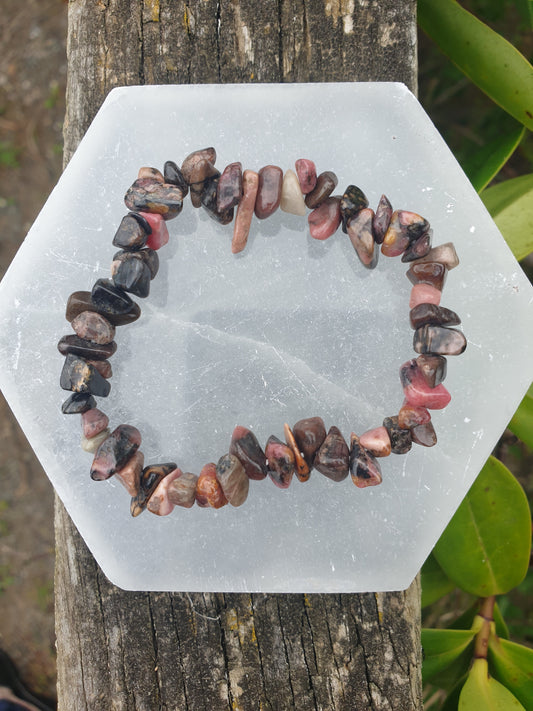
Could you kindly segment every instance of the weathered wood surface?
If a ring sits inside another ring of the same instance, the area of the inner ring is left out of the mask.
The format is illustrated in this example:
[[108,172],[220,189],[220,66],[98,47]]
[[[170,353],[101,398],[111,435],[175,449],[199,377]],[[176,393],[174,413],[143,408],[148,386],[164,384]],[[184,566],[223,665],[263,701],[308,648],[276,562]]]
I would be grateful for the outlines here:
[[[111,585],[100,571],[59,501],[56,505],[56,611],[59,711],[250,710],[394,710],[421,709],[420,591],[417,580],[406,592],[362,595],[164,594],[125,592]],[[69,72],[65,129],[65,162],[69,159],[107,93],[115,86],[148,83],[338,81],[399,80],[416,90],[415,0],[263,0],[256,2],[213,0],[70,0],[68,50]]]

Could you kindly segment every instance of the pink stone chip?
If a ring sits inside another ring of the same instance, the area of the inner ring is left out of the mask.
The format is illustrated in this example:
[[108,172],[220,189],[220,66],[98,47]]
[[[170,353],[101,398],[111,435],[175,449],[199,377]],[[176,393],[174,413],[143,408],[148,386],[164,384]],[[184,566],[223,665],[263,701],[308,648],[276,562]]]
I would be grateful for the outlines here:
[[116,472],[115,476],[126,489],[131,497],[135,497],[138,495],[140,486],[140,479],[144,465],[144,455],[141,451],[137,451],[129,460],[126,465]]
[[429,412],[425,407],[415,406],[405,400],[398,414],[398,423],[401,429],[411,429],[419,425],[426,424],[432,419]]
[[140,446],[142,437],[138,429],[130,425],[124,424],[120,424],[100,446],[97,451],[91,467],[90,477],[96,481],[106,480],[125,466],[129,459],[133,456]]
[[109,423],[109,418],[97,408],[92,408],[82,414],[82,427],[84,436],[89,439],[97,435],[101,432],[106,429]]
[[404,391],[405,397],[409,404],[428,409],[444,409],[449,403],[452,397],[445,387],[441,384],[434,388],[430,388],[418,367],[414,359],[403,364],[400,369],[400,379]]
[[196,498],[196,487],[198,480],[198,476],[190,472],[186,472],[181,474],[172,481],[170,483],[168,490],[168,495],[170,502],[176,506],[180,506],[186,508],[190,508],[194,505]]
[[161,183],[164,183],[164,177],[162,173],[158,169],[151,167],[140,167],[137,178],[139,179],[148,178],[154,180],[156,180]]
[[452,242],[449,242],[444,244],[434,247],[423,257],[417,260],[416,263],[421,263],[434,262],[443,264],[449,271],[459,265],[458,255]]
[[413,285],[411,292],[409,304],[411,310],[420,304],[425,303],[439,305],[441,298],[441,291],[431,285],[423,283]]
[[362,434],[359,440],[360,445],[376,457],[382,457],[389,456],[391,452],[391,444],[390,437],[386,428],[382,426],[369,430]]
[[98,313],[90,311],[83,311],[76,316],[71,323],[71,325],[76,334],[80,338],[91,341],[100,345],[104,345],[113,342],[115,335],[115,328],[105,317]]
[[243,196],[237,208],[236,216],[234,226],[234,231],[231,249],[233,254],[239,253],[245,248],[247,241],[253,216],[256,199],[259,183],[259,174],[250,170],[245,170],[243,174]]
[[171,513],[176,505],[169,499],[169,485],[183,474],[179,468],[176,468],[163,478],[154,491],[147,504],[147,508],[150,512],[160,516],[165,516]]
[[146,246],[154,250],[157,250],[168,243],[169,239],[169,235],[165,220],[163,218],[160,214],[144,212],[138,213],[147,220],[153,232],[148,237],[146,244]]
[[308,217],[309,226],[311,237],[318,240],[325,240],[332,236],[337,230],[341,221],[340,202],[340,198],[334,197],[329,197],[311,212]]
[[310,193],[315,188],[317,180],[317,175],[315,163],[308,159],[298,159],[295,163],[295,167],[301,190],[304,195]]

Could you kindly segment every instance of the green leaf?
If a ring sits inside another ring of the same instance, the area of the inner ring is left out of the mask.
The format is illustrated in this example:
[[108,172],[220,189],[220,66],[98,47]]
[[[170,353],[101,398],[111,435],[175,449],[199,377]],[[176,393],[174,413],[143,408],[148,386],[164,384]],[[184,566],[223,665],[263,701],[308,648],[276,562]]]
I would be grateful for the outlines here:
[[461,676],[467,672],[472,657],[474,634],[473,630],[422,629],[422,645],[424,652],[424,656],[422,672],[424,682],[430,682],[444,688],[452,688]]
[[521,703],[527,705],[532,703],[533,697],[533,650],[518,644],[492,636],[489,640],[488,658],[491,671],[494,677],[512,691],[512,692]]
[[480,196],[497,225],[516,258],[520,260],[533,251],[533,173],[500,183],[483,191]]
[[480,597],[504,593],[518,585],[526,574],[529,562],[531,527],[528,503],[524,491],[509,470],[497,459],[490,457],[434,548],[435,556],[446,575],[464,590]]
[[531,449],[533,449],[533,385],[522,401],[510,422],[508,426],[511,431],[518,437]]
[[[477,601],[451,624],[448,625],[448,629],[461,629],[463,630],[471,628],[475,617],[479,611],[479,601]],[[499,607],[497,603],[494,604],[493,614],[496,632],[497,636],[507,639],[509,638],[509,631],[503,618]]]
[[422,567],[421,572],[421,577],[422,599],[421,604],[422,608],[432,604],[436,601],[455,588],[455,584],[448,578],[431,552]]
[[523,55],[505,39],[463,8],[454,0],[418,0],[418,21],[421,27],[462,72],[467,76],[496,103],[528,128],[533,131],[533,68]]
[[461,692],[468,675],[466,673],[457,683],[449,693],[446,699],[441,707],[440,711],[457,711],[460,695]]
[[527,711],[513,694],[504,686],[488,675],[487,661],[483,659],[475,659],[467,679],[460,694],[458,707],[459,711],[505,711]]
[[514,126],[504,135],[497,138],[489,142],[481,148],[476,151],[463,165],[464,170],[477,192],[482,191],[499,172],[518,146],[525,133],[525,129],[521,124],[514,122]]

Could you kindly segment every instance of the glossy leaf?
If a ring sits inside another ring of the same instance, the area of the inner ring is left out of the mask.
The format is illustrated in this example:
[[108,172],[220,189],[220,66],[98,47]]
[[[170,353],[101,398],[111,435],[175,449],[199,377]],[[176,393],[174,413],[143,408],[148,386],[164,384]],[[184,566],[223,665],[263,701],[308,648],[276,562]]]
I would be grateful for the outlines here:
[[487,143],[476,151],[468,160],[464,162],[463,167],[474,188],[479,192],[484,189],[499,172],[516,149],[525,133],[525,127],[509,118],[513,124],[505,134]]
[[511,431],[518,437],[531,449],[533,449],[533,387],[531,387],[519,406],[508,426]]
[[526,574],[529,562],[531,527],[528,503],[524,491],[509,470],[497,459],[490,457],[434,548],[435,557],[448,577],[464,590],[480,597],[505,593],[519,584]]
[[448,578],[440,566],[432,553],[431,553],[426,560],[421,569],[421,587],[422,591],[421,600],[421,604],[422,608],[432,604],[436,601],[455,588],[455,583]]
[[489,643],[488,659],[492,675],[509,689],[523,705],[533,704],[533,649],[517,644],[491,635]]
[[[460,629],[465,630],[471,628],[475,617],[479,610],[479,601],[477,601],[451,624],[448,625],[448,629]],[[509,639],[509,630],[503,618],[499,606],[495,602],[493,610],[493,616],[495,624],[496,633],[500,638]]]
[[418,0],[418,21],[421,27],[461,71],[465,74],[496,103],[529,129],[533,131],[533,68],[523,55],[504,38],[463,8],[454,0]]
[[467,672],[471,661],[474,642],[474,632],[470,630],[422,629],[422,645],[424,652],[424,657],[422,671],[424,683],[430,681],[434,684],[446,688],[452,688],[461,676]]
[[475,659],[467,679],[460,694],[458,707],[459,711],[527,711],[510,691],[495,679],[488,675],[487,661],[483,659]]
[[480,196],[497,225],[516,258],[520,260],[533,251],[533,173],[500,183],[483,191]]

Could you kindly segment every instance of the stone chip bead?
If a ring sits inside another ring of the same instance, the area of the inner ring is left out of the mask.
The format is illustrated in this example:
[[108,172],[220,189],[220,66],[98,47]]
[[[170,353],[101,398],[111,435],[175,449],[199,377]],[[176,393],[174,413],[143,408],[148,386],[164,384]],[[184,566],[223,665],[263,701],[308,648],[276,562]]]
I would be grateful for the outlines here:
[[268,473],[275,485],[280,488],[285,489],[289,487],[295,470],[295,463],[294,454],[291,448],[286,444],[273,435],[271,435],[266,443],[265,452],[268,462]]
[[[93,286],[91,293],[91,299],[97,311],[106,317],[109,321],[115,325],[126,323],[130,323],[138,318],[140,314],[140,308],[123,290],[116,286],[112,280],[104,279],[98,279]],[[132,314],[136,318],[131,318]]]
[[109,428],[107,428],[101,432],[97,435],[91,438],[88,438],[82,435],[81,442],[81,448],[85,451],[89,453],[95,453],[99,447],[105,440],[109,436],[110,432]]
[[208,463],[201,470],[196,486],[196,501],[199,506],[203,508],[211,507],[217,509],[225,506],[228,502],[221,485],[217,478],[217,471],[216,464],[212,463]]
[[281,198],[283,178],[283,170],[277,166],[269,165],[261,168],[258,173],[259,177],[258,188],[255,204],[255,214],[258,219],[264,219],[272,215],[278,208],[280,204]]
[[175,468],[159,482],[149,499],[148,498],[147,507],[148,511],[156,515],[163,516],[169,515],[173,510],[175,506],[170,499],[169,492],[169,486],[174,480],[181,476],[182,472],[179,468]]
[[313,190],[306,195],[305,202],[309,209],[314,209],[327,199],[334,191],[338,183],[338,179],[335,173],[331,171],[325,171],[318,176],[316,184]]
[[150,225],[151,231],[146,242],[146,247],[156,251],[169,242],[169,232],[165,220],[161,215],[154,213],[139,213],[146,221]]
[[174,161],[166,161],[164,165],[164,183],[175,185],[180,189],[184,197],[188,194],[188,185],[183,174]]
[[169,484],[168,491],[168,497],[170,502],[176,506],[186,508],[190,508],[194,505],[196,498],[196,489],[198,480],[198,476],[189,472],[183,472]]
[[416,426],[410,430],[412,441],[417,444],[427,447],[433,447],[437,442],[437,437],[432,422],[430,422]]
[[314,466],[320,473],[336,482],[340,482],[348,476],[349,470],[349,448],[340,431],[337,427],[332,426],[329,430],[327,435],[316,455],[314,461]]
[[414,334],[413,345],[415,352],[422,354],[459,355],[463,353],[467,346],[467,342],[463,333],[457,329],[447,328],[439,326],[429,325],[424,325],[416,330]]
[[441,298],[441,292],[430,284],[419,283],[412,286],[409,303],[409,308],[412,309],[421,304],[428,304],[439,305]]
[[376,457],[385,457],[391,455],[391,443],[389,433],[385,427],[381,426],[367,431],[359,438],[359,445]]
[[98,360],[105,360],[112,356],[116,351],[117,347],[116,341],[106,344],[98,344],[88,340],[82,339],[75,335],[67,335],[62,337],[58,343],[58,350],[63,355],[73,354],[87,359]]
[[447,372],[447,361],[443,356],[430,354],[424,354],[418,356],[416,360],[417,365],[420,372],[429,387],[434,388],[445,380]]
[[102,376],[107,379],[111,378],[113,374],[111,364],[108,360],[104,360],[100,361],[87,359],[87,362],[98,370],[98,371]]
[[105,397],[109,394],[111,387],[109,382],[104,378],[100,374],[95,368],[87,363],[84,359],[72,354],[67,354],[60,378],[60,385],[63,389],[83,393],[88,392],[95,396]]
[[145,248],[135,252],[119,251],[113,256],[113,260],[111,264],[111,276],[113,279],[118,270],[121,263],[131,258],[136,259],[144,263],[148,267],[150,274],[150,279],[153,280],[157,274],[159,269],[159,258],[157,252],[150,248]]
[[144,465],[144,454],[138,449],[123,466],[115,472],[115,476],[128,492],[131,497],[135,497],[138,495],[140,488],[140,480]]
[[402,406],[398,414],[398,424],[403,429],[411,429],[419,425],[428,423],[431,419],[430,413],[425,407],[413,405],[406,400]]
[[63,414],[80,414],[96,407],[96,399],[89,393],[73,393],[67,400],[63,402],[61,409]]
[[[126,296],[129,301],[123,305],[127,310],[120,313],[113,312],[106,303],[101,301],[97,304],[93,302],[91,292],[83,291],[78,291],[72,293],[69,297],[67,303],[65,316],[67,321],[71,323],[77,315],[85,311],[90,311],[100,313],[111,323],[115,326],[132,323],[139,318],[141,312],[139,306]],[[111,286],[114,283],[110,281]]]
[[221,213],[238,205],[243,195],[243,180],[242,165],[239,161],[230,164],[225,168],[220,177],[217,184],[216,207],[217,212]]
[[391,217],[393,212],[391,204],[386,196],[382,195],[378,204],[373,221],[373,233],[375,241],[378,245],[382,244],[385,234],[387,231],[390,224]]
[[149,295],[151,278],[150,270],[145,262],[136,258],[132,255],[121,260],[117,268],[113,277],[113,281],[119,288],[140,298],[145,298]]
[[401,261],[405,263],[412,262],[421,258],[428,254],[431,248],[433,232],[432,228],[427,230],[423,235],[411,242],[401,256]]
[[332,236],[337,230],[341,222],[340,205],[340,198],[336,197],[327,197],[319,206],[312,210],[308,217],[309,228],[311,237],[318,240],[325,240]]
[[372,226],[373,222],[374,214],[373,210],[369,208],[363,208],[353,217],[348,221],[347,232],[349,238],[361,263],[368,269],[374,269],[378,262],[379,252],[379,248],[374,239]]
[[237,208],[231,249],[233,254],[239,253],[245,248],[247,241],[253,217],[259,182],[259,174],[250,170],[245,170],[243,174],[243,196]]
[[128,190],[124,199],[127,208],[132,211],[147,213],[154,213],[159,214],[166,220],[173,219],[181,212],[183,204],[183,194],[179,188],[174,185],[161,183],[153,178],[142,178],[136,180]]
[[446,280],[447,272],[445,265],[437,262],[417,262],[412,264],[406,273],[407,279],[414,285],[421,283],[428,284],[442,292]]
[[319,417],[303,418],[294,424],[292,431],[297,445],[309,467],[313,466],[315,456],[326,438],[326,431],[323,419]]
[[230,505],[237,507],[242,505],[248,497],[250,479],[246,474],[243,466],[239,460],[235,456],[228,453],[220,458],[216,466],[216,477]]
[[308,159],[298,159],[295,163],[296,172],[302,193],[306,195],[312,191],[315,188],[317,180],[317,175],[315,163]]
[[[206,189],[213,186],[213,182],[220,177],[220,173],[216,167],[207,160],[200,160],[191,171],[189,184],[191,201],[194,207],[199,208],[203,203],[203,195]],[[216,210],[216,181],[215,183],[214,209]]]
[[292,431],[286,422],[284,425],[284,432],[287,444],[293,450],[295,465],[295,472],[299,481],[304,482],[309,480],[310,474],[310,469],[298,447]]
[[412,444],[410,430],[402,429],[399,425],[398,416],[394,416],[384,418],[383,425],[386,429],[389,435],[391,443],[391,452],[395,454],[404,454],[411,450]]
[[145,167],[140,168],[138,172],[137,179],[145,178],[149,178],[157,181],[163,184],[164,180],[164,176],[157,168],[151,167]]
[[81,420],[83,433],[86,438],[91,438],[97,435],[108,427],[109,419],[103,412],[96,408],[89,410],[82,414]]
[[442,264],[449,270],[453,269],[460,263],[453,243],[449,242],[432,248],[425,256],[417,260],[417,263],[437,262]]
[[422,303],[413,308],[410,312],[410,324],[413,329],[417,329],[427,324],[439,326],[453,326],[461,323],[459,316],[451,310],[434,304]]
[[107,479],[124,466],[129,459],[133,456],[140,446],[141,440],[141,434],[136,428],[130,425],[123,424],[118,426],[102,444],[97,451],[93,461],[90,474],[92,479],[98,481]]
[[403,364],[400,368],[400,380],[406,400],[412,405],[428,409],[443,409],[448,405],[451,399],[451,395],[442,384],[432,388],[429,387],[424,377],[419,370],[415,358]]
[[184,160],[181,167],[181,173],[186,182],[189,184],[191,183],[191,174],[197,164],[201,161],[205,160],[215,166],[216,160],[216,150],[212,147],[208,147],[208,148],[197,150],[188,155]]
[[151,228],[148,222],[142,217],[135,213],[130,212],[122,218],[121,222],[113,239],[112,244],[115,246],[125,250],[137,250],[143,248],[146,244],[148,237],[151,233]]
[[166,463],[151,465],[144,468],[140,477],[139,490],[138,494],[131,499],[130,512],[133,517],[140,515],[147,507],[148,502],[162,480],[178,467],[175,462]]
[[206,182],[200,198],[202,207],[206,210],[209,216],[218,223],[224,225],[228,224],[233,220],[234,212],[233,206],[220,212],[217,207],[217,189],[218,179],[207,180]]
[[115,336],[115,328],[105,317],[98,313],[93,311],[83,311],[74,318],[71,325],[76,334],[79,338],[91,341],[98,344],[107,344],[112,342]]
[[353,483],[359,488],[365,488],[369,486],[375,486],[382,483],[382,475],[380,466],[374,455],[361,445],[359,438],[352,432],[350,441],[349,468]]
[[294,172],[290,169],[285,172],[283,179],[280,205],[280,209],[287,213],[302,216],[306,214],[306,207],[303,195],[298,178]]
[[[361,189],[353,185],[349,185],[346,189],[341,199],[340,206],[343,232],[347,233],[347,225],[350,219],[356,216],[363,208],[368,208],[369,202],[367,198]],[[372,217],[374,217],[374,213],[372,210]]]
[[384,237],[381,249],[384,256],[393,257],[403,254],[410,244],[414,242],[429,230],[429,224],[427,220],[416,213],[399,209],[392,214],[390,223]]
[[233,432],[229,449],[229,454],[233,455],[239,459],[248,477],[253,480],[261,480],[267,477],[268,472],[266,456],[259,443],[254,433],[250,430],[242,426],[236,426]]

